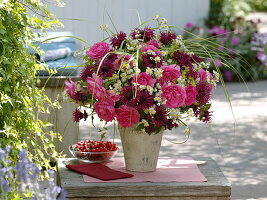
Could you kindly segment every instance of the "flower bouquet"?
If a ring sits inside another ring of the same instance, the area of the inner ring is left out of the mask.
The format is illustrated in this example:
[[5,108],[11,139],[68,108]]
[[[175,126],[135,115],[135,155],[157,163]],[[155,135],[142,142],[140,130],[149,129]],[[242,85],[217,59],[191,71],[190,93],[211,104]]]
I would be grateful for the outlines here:
[[[80,106],[90,107],[97,115],[100,119],[106,122],[110,122],[114,120],[118,122],[121,134],[131,131],[136,131],[141,134],[134,134],[141,138],[145,136],[149,138],[160,133],[166,129],[170,130],[180,125],[185,128],[185,133],[189,134],[189,129],[185,121],[192,118],[206,122],[211,121],[210,102],[212,89],[219,80],[219,75],[216,71],[212,73],[208,71],[210,63],[205,62],[205,58],[189,50],[185,44],[182,38],[169,29],[165,19],[161,19],[157,17],[154,20],[158,21],[158,26],[153,28],[147,26],[143,28],[139,27],[132,30],[128,36],[125,32],[120,32],[111,36],[109,41],[99,42],[92,45],[86,52],[85,60],[86,66],[81,74],[81,80],[77,82],[70,80],[66,81],[65,85],[65,89],[69,97]],[[88,118],[88,112],[77,109],[73,112],[75,122]],[[142,138],[146,144],[148,138]],[[123,145],[124,153],[127,145]],[[143,151],[147,151],[139,147],[138,143],[139,148]],[[128,143],[133,143],[133,139]],[[120,136],[126,138],[129,136]]]

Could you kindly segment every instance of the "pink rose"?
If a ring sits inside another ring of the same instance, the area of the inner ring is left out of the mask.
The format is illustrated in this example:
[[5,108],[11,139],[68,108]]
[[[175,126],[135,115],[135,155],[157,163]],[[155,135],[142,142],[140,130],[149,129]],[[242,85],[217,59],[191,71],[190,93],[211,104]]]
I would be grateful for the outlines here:
[[156,80],[152,78],[151,75],[148,74],[144,72],[140,72],[142,73],[138,74],[137,78],[136,75],[134,77],[132,81],[132,82],[136,83],[137,82],[138,84],[147,86],[148,85],[152,87],[153,87],[156,81],[154,81]]
[[160,81],[162,84],[167,82],[170,81],[172,82],[173,81],[177,80],[181,75],[180,71],[180,67],[174,64],[173,65],[163,66],[159,69],[162,69],[163,71],[162,76],[160,80]]
[[98,42],[100,43],[95,43],[86,53],[88,57],[94,60],[98,60],[103,58],[110,50],[109,48],[110,48],[109,44],[105,42]]
[[161,55],[161,52],[157,49],[159,48],[157,48],[153,45],[146,45],[142,47],[142,52],[148,52],[146,51],[151,50],[157,54],[155,55]]
[[86,81],[88,84],[88,89],[89,93],[93,95],[93,97],[99,100],[100,100],[106,97],[107,93],[106,95],[106,89],[102,86],[103,82],[101,78],[102,77],[97,76],[94,74],[93,73],[93,78],[89,77],[86,80]]
[[203,69],[201,69],[198,71],[198,75],[200,79],[200,82],[205,82],[207,79],[208,76],[212,81],[213,78],[211,73]]
[[120,96],[118,94],[114,93],[111,93],[108,89],[107,92],[108,96],[109,94],[110,99],[113,99],[111,100],[115,102],[120,100]]
[[157,48],[159,49],[160,47],[159,43],[155,40],[149,40],[151,41],[147,42],[148,45],[152,45]]
[[197,91],[195,87],[191,85],[187,85],[185,89],[186,93],[185,105],[188,106],[192,105],[195,101],[196,103],[196,99]]
[[119,124],[124,128],[129,128],[136,124],[139,120],[140,119],[140,115],[138,111],[134,108],[123,105],[116,109],[116,117],[118,121]]
[[100,118],[106,121],[107,122],[112,121],[114,119],[115,115],[115,110],[113,101],[98,101],[100,102],[96,102],[94,105],[95,110],[99,118]]
[[166,105],[167,107],[171,108],[175,108],[181,106],[183,106],[185,102],[186,97],[186,93],[184,88],[180,86],[173,84],[171,85],[166,85],[162,87],[162,92],[161,97],[162,97],[167,100]]

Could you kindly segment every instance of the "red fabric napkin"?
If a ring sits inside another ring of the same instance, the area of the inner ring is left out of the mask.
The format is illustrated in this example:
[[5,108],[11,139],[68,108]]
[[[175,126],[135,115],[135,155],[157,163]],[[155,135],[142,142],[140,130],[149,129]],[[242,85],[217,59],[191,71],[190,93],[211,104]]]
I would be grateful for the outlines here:
[[120,172],[121,171],[114,170],[104,165],[97,163],[94,163],[90,164],[84,164],[70,165],[66,165],[67,168],[73,171],[93,177],[104,181],[119,179],[128,178],[133,177],[133,175],[128,173]]

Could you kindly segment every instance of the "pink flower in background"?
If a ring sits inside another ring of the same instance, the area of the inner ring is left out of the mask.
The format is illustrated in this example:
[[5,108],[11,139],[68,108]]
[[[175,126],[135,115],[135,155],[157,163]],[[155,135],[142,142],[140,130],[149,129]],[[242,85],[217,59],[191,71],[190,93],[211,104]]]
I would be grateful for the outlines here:
[[155,40],[149,40],[151,41],[147,42],[147,45],[151,45],[157,48],[161,48],[160,47],[159,43]]
[[184,104],[186,97],[186,93],[184,88],[180,86],[173,84],[171,85],[166,85],[162,87],[162,92],[161,97],[167,100],[166,105],[166,106],[170,108],[175,108],[184,105]]
[[123,105],[116,109],[116,117],[118,121],[119,125],[120,125],[124,128],[129,128],[136,124],[139,120],[140,119],[140,115],[138,111],[135,108]]
[[180,68],[178,65],[172,64],[174,65],[163,66],[159,69],[162,69],[163,70],[161,79],[160,80],[160,81],[162,84],[167,82],[170,81],[174,81],[178,79],[181,75]]
[[229,50],[229,54],[234,55],[235,53],[235,49],[234,48],[230,48]]
[[156,81],[154,81],[156,80],[152,78],[151,75],[148,74],[144,72],[140,72],[142,73],[138,74],[137,78],[136,75],[134,77],[132,81],[132,82],[136,83],[137,82],[138,84],[147,86],[148,85],[152,87],[153,87]]
[[193,24],[192,22],[188,22],[186,25],[187,30],[188,29],[192,28]]
[[108,43],[104,42],[98,42],[100,43],[96,43],[86,52],[88,57],[94,60],[99,60],[103,58],[110,50],[110,45]]
[[115,116],[115,112],[114,103],[115,102],[108,100],[104,101],[101,101],[97,102],[94,104],[94,108],[96,112],[99,117],[100,118],[108,122],[113,120]]
[[188,106],[189,106],[196,102],[196,99],[197,91],[195,87],[191,85],[187,85],[185,89],[186,93],[185,105]]
[[71,79],[67,80],[66,79],[64,89],[71,98],[74,98],[75,96],[76,91],[77,87],[77,83],[72,81]]
[[236,45],[238,45],[240,41],[239,42],[239,38],[235,36],[235,37],[232,38],[231,43],[231,44],[235,46]]
[[220,59],[215,59],[214,61],[217,66],[220,67],[222,66],[222,63]]
[[225,77],[227,81],[232,81],[233,79],[233,77],[230,71],[228,71],[228,70],[224,72]]
[[257,59],[263,63],[263,61],[264,63],[267,57],[264,52],[257,52]]

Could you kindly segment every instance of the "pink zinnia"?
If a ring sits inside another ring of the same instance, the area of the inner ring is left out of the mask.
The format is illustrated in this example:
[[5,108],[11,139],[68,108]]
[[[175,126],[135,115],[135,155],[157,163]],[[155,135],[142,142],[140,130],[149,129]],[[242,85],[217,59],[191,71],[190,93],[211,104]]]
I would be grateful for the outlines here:
[[86,52],[88,56],[88,57],[96,61],[101,59],[110,51],[110,47],[108,43],[104,42],[98,42],[100,43],[96,43]]
[[75,98],[74,97],[77,87],[77,83],[72,81],[71,79],[67,80],[66,79],[64,89],[71,98]]
[[171,84],[173,85],[166,85],[162,87],[162,92],[161,97],[167,100],[166,105],[167,107],[171,108],[175,108],[181,106],[183,106],[186,98],[186,93],[184,88],[175,84]]
[[89,93],[93,95],[93,97],[99,100],[103,99],[106,95],[106,91],[104,87],[102,86],[103,82],[101,78],[102,77],[96,76],[98,75],[93,74],[93,78],[89,77],[88,77],[86,81],[88,84],[88,89]]
[[119,125],[120,125],[124,128],[129,128],[136,124],[139,120],[140,119],[140,115],[138,111],[135,108],[123,105],[116,109],[116,117],[118,121]]

